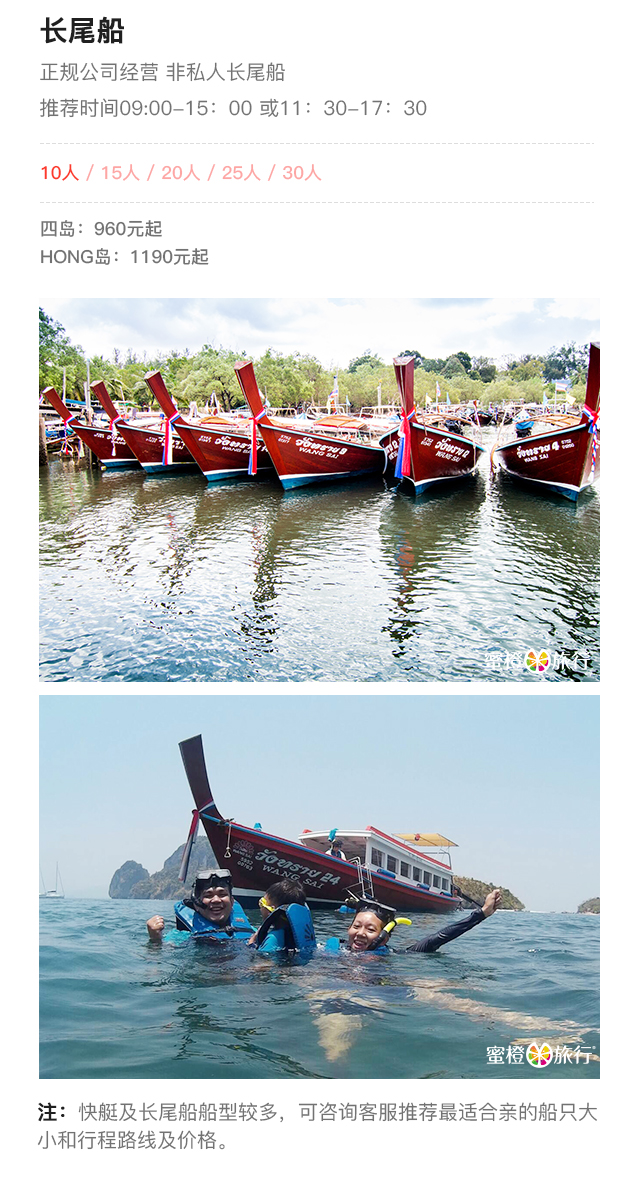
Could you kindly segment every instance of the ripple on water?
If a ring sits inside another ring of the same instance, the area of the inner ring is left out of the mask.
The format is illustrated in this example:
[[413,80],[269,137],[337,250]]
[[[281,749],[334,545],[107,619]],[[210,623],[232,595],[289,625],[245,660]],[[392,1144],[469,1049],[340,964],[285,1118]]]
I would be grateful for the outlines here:
[[[598,1047],[598,921],[591,917],[503,912],[434,956],[351,957],[320,952],[305,965],[254,956],[245,946],[149,945],[144,925],[151,908],[147,900],[67,900],[41,904],[41,1073],[44,1078],[523,1078],[523,1065],[490,1066],[486,1047],[542,1037],[564,1044]],[[554,1078],[597,1078],[599,1062],[554,1066]],[[319,938],[342,933],[346,921],[334,912],[320,912],[314,917]],[[394,945],[399,948],[436,925],[434,916],[415,916],[412,933],[395,932]],[[154,901],[154,907],[172,923],[172,904]]]
[[243,482],[208,488],[198,476],[146,479],[137,472],[101,475],[54,462],[41,476],[41,607],[42,677],[47,680],[202,681],[321,680],[538,680],[523,667],[523,655],[530,647],[559,655],[547,680],[594,680],[599,672],[598,542],[599,498],[591,491],[578,506],[531,495],[505,481],[488,482],[484,475],[462,487],[414,500],[375,481],[283,493],[272,482]]

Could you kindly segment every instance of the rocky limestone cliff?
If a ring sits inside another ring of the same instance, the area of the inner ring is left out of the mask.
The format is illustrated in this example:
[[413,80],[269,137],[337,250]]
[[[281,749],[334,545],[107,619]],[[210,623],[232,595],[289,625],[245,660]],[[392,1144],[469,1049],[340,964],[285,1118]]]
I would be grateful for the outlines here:
[[130,898],[134,886],[141,882],[149,879],[148,871],[139,863],[129,860],[124,863],[113,875],[109,888],[109,898]]
[[[185,844],[178,847],[166,860],[161,870],[151,875],[139,864],[131,861],[127,862],[114,874],[109,889],[109,897],[115,898],[162,899],[179,899],[185,896],[186,888],[192,881],[197,871],[216,866],[216,861],[206,836],[200,836],[195,841],[190,860],[187,884],[180,883],[178,876]],[[136,868],[139,872],[128,881],[126,877],[129,868]]]
[[[476,879],[458,876],[454,876],[453,881],[456,886],[469,897],[482,904],[487,894],[496,888],[497,884],[491,883],[486,883]],[[502,892],[502,901],[500,909],[521,911],[525,909],[525,905],[505,887],[498,887]],[[470,908],[471,904],[463,900],[464,909]]]

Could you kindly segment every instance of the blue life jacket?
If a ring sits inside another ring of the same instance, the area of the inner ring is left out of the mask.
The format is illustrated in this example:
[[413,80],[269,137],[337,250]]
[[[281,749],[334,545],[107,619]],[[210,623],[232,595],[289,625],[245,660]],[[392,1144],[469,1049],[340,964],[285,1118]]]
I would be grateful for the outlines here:
[[[348,947],[337,937],[330,937],[325,941],[324,950],[327,952],[335,953],[348,952]],[[391,951],[386,944],[379,947],[367,950],[367,954],[384,955],[388,955]]]
[[176,920],[176,926],[179,931],[185,931],[196,937],[203,937],[224,940],[232,939],[247,940],[255,931],[239,902],[234,901],[230,916],[225,927],[218,926],[181,901],[174,905]]
[[309,954],[316,949],[316,938],[310,909],[306,904],[292,903],[275,909],[265,920],[258,931],[255,943],[260,952],[268,953],[282,951],[293,953]]

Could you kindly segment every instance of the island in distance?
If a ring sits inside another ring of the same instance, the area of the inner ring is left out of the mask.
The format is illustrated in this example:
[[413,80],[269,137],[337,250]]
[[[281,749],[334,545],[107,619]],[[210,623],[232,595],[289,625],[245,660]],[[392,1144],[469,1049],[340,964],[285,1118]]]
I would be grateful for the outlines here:
[[[187,888],[178,878],[184,847],[183,843],[165,861],[161,870],[151,874],[138,862],[128,860],[114,873],[109,888],[109,897],[113,899],[179,899],[184,897]],[[215,862],[208,840],[204,835],[196,839],[191,854],[189,876],[193,877],[197,872],[212,866]],[[483,882],[474,878],[454,876],[454,884],[466,895],[482,904],[487,894],[498,884]],[[525,910],[525,905],[506,888],[502,887],[502,910]],[[461,905],[464,909],[471,907],[470,903],[461,898]],[[582,908],[588,907],[583,903]]]

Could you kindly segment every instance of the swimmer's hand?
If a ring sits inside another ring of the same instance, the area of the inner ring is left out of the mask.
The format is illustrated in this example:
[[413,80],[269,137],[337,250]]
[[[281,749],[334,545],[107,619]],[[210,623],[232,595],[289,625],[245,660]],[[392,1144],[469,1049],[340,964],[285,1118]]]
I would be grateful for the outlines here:
[[482,910],[485,916],[486,917],[491,917],[499,906],[502,900],[502,894],[499,889],[495,889],[487,895]]
[[157,915],[147,920],[147,930],[150,939],[158,941],[162,940],[165,922],[162,916]]
[[247,941],[247,945],[251,945],[255,944],[257,935],[257,932],[254,932],[249,938]]

